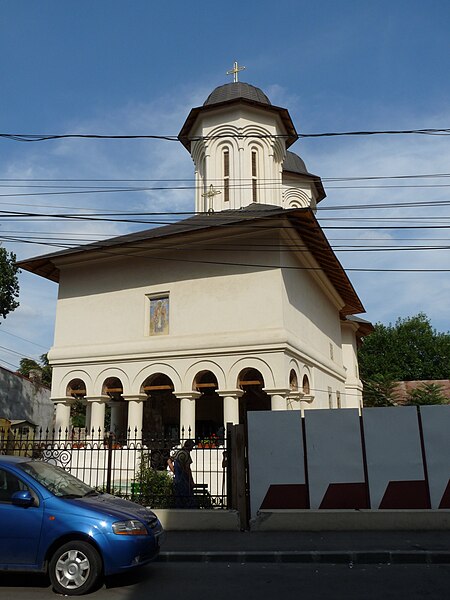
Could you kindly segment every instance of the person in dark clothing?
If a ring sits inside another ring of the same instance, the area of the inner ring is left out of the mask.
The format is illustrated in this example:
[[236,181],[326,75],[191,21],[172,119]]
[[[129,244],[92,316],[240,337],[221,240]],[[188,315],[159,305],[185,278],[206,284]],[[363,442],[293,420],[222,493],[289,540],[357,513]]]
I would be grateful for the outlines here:
[[177,508],[196,508],[193,490],[194,486],[194,482],[191,469],[192,459],[190,455],[191,450],[194,448],[195,444],[193,440],[186,440],[181,449],[176,450],[172,457],[168,458],[168,465],[174,476],[174,488],[175,504]]

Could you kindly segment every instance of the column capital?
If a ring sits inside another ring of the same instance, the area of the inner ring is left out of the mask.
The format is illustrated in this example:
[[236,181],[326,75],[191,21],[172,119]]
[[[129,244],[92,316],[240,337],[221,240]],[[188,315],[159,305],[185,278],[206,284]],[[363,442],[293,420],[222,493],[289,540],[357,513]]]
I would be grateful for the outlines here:
[[287,399],[298,401],[303,400],[305,397],[305,393],[300,390],[293,390],[291,389],[287,395]]
[[216,390],[216,391],[219,396],[223,397],[240,398],[244,394],[244,390],[240,389],[222,390]]
[[143,402],[147,400],[147,394],[134,394],[126,395],[122,394],[122,398],[127,401]]
[[85,396],[84,399],[87,403],[91,403],[95,402],[100,403],[105,403],[109,400],[109,396],[105,395],[100,395],[98,396],[88,396],[90,397]]
[[195,400],[201,396],[201,392],[194,391],[190,391],[188,392],[183,392],[175,393],[174,391],[174,396],[178,399],[182,399]]
[[302,401],[310,403],[313,401],[315,396],[310,394],[308,395],[304,394],[301,399]]
[[286,397],[290,395],[292,391],[291,388],[263,388],[263,391],[267,393],[267,394],[271,396],[274,395],[278,395]]
[[62,404],[60,405],[70,406],[75,402],[75,398],[71,396],[66,396],[68,397],[55,398],[51,398],[51,400],[55,405]]

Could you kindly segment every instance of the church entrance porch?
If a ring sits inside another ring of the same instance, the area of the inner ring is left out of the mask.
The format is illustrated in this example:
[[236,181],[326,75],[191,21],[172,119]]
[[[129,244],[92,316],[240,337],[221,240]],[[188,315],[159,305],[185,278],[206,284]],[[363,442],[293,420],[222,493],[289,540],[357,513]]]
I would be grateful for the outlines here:
[[291,410],[299,404],[297,397],[304,396],[299,389],[302,373],[292,368],[292,360],[287,373],[283,376],[282,369],[287,363],[281,356],[276,357],[275,368],[270,364],[275,357],[269,356],[263,360],[258,356],[248,356],[216,357],[214,361],[201,361],[196,358],[184,359],[181,364],[175,360],[155,364],[153,370],[151,364],[127,365],[103,370],[101,375],[86,373],[83,379],[68,379],[70,385],[63,381],[62,397],[55,398],[57,427],[70,430],[74,426],[75,407],[84,406],[86,435],[93,429],[106,434],[112,431],[116,437],[116,442],[125,445],[134,439],[169,438],[175,440],[182,438],[190,438],[197,442],[211,442],[210,438],[222,439],[227,424],[246,424],[248,411]]
[[240,373],[238,385],[244,392],[239,401],[239,423],[243,423],[247,430],[247,413],[253,411],[271,410],[271,398],[264,390],[264,379],[261,373],[255,369],[247,369]]
[[141,393],[145,394],[146,398],[144,402],[142,427],[143,437],[168,438],[176,439],[180,437],[180,401],[173,393],[174,387],[173,383],[169,377],[163,374],[155,374],[145,380],[142,386]]
[[224,423],[223,400],[217,392],[218,384],[216,377],[213,373],[207,371],[197,374],[193,387],[201,394],[196,400],[195,431],[195,438],[198,444],[205,446],[215,446],[223,442],[224,432]]

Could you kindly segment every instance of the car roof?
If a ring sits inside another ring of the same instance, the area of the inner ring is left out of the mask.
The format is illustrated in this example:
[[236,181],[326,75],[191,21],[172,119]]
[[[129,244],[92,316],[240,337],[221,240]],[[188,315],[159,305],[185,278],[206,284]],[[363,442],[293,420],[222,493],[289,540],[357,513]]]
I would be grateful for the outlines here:
[[0,464],[8,463],[11,464],[21,463],[26,462],[30,462],[31,459],[27,457],[22,457],[7,455],[2,455],[4,456],[0,456]]

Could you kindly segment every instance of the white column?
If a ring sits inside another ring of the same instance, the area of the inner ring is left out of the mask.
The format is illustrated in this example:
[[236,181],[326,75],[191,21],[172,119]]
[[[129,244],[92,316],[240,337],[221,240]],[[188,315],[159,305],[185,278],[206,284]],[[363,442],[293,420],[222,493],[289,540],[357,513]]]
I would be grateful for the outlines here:
[[186,393],[176,393],[175,396],[180,399],[180,436],[183,434],[184,439],[190,438],[195,439],[195,429],[196,409],[195,400],[202,395],[198,392],[191,391]]
[[108,404],[109,404],[111,411],[110,430],[114,433],[118,432],[119,433],[123,433],[122,412],[123,403],[119,401],[115,400],[111,400]]
[[74,400],[72,397],[65,397],[63,398],[56,398],[52,400],[55,405],[55,437],[64,437],[69,433],[70,429],[70,407]]
[[128,422],[127,426],[130,438],[132,439],[136,438],[141,440],[143,431],[143,408],[144,402],[147,398],[147,394],[134,394],[136,395],[122,396],[128,403]]
[[271,396],[271,410],[287,410],[287,403],[286,398],[291,391],[289,388],[285,388],[275,389],[264,388],[263,391],[264,391]]
[[239,398],[244,394],[243,390],[237,389],[235,390],[217,390],[217,392],[223,399],[224,430],[226,430],[226,423],[239,424]]
[[91,409],[92,405],[91,404],[86,402],[85,404],[86,406],[85,426],[86,431],[90,431],[91,425]]
[[85,399],[90,407],[90,427],[87,433],[95,439],[103,439],[105,422],[105,404],[109,397],[107,396],[96,396],[94,397],[86,397]]

